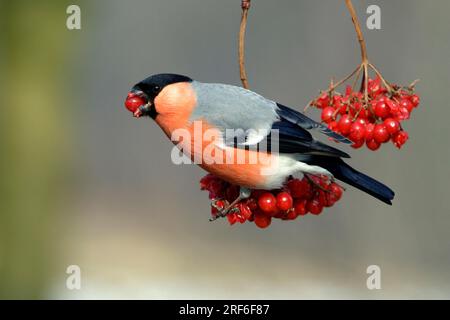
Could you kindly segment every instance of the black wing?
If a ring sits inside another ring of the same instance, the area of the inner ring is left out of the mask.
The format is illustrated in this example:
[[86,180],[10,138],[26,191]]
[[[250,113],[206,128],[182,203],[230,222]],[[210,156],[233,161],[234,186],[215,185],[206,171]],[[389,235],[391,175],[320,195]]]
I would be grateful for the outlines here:
[[348,144],[352,144],[352,141],[341,135],[331,130],[327,127],[317,122],[303,114],[290,108],[277,103],[278,108],[277,113],[281,119],[287,121],[296,125],[304,129],[317,129],[321,132],[330,137],[340,142]]
[[318,141],[313,139],[313,138],[309,131],[291,122],[281,119],[272,125],[271,131],[254,144],[248,144],[246,132],[239,136],[235,136],[234,139],[227,140],[225,144],[238,148],[250,149],[262,151],[293,154],[312,155],[322,155],[320,156],[351,158],[348,154]]
[[[313,139],[309,131],[297,125],[285,120],[283,120],[273,123],[272,130],[277,130],[278,134],[278,138],[277,140],[279,153],[297,153],[307,155],[319,155],[335,157],[351,158],[348,154],[335,148]],[[270,133],[265,140],[261,141],[260,144],[267,143],[270,152],[273,146],[272,138],[272,133]]]

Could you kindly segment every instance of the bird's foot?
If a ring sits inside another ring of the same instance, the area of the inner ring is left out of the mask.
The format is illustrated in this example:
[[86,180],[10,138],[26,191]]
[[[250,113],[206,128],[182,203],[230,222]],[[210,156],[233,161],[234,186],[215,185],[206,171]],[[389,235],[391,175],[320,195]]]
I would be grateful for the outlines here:
[[217,211],[211,219],[210,217],[210,221],[214,221],[218,219],[218,218],[222,218],[226,216],[228,213],[230,209],[230,206],[227,200],[219,199],[213,199],[211,203],[211,207],[215,209]]
[[[304,175],[311,184],[321,190],[327,193],[330,193],[331,191],[325,188],[319,184],[313,179],[311,177],[309,174],[305,173]],[[329,177],[329,178],[331,182],[334,182],[334,178],[333,176]]]
[[211,206],[217,210],[217,212],[211,219],[210,217],[210,221],[214,221],[220,218],[225,218],[228,214],[233,213],[234,213],[236,209],[238,212],[238,209],[234,206],[241,201],[246,199],[250,197],[251,195],[251,191],[250,189],[241,187],[239,196],[230,204],[229,205],[227,200],[224,200],[218,199],[212,201]]

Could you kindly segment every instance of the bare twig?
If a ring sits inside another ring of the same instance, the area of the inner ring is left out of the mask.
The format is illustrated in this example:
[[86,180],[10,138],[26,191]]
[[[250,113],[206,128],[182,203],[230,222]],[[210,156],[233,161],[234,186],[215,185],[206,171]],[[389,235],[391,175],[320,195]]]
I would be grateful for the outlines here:
[[368,60],[368,58],[366,46],[365,42],[361,28],[358,17],[354,8],[351,0],[345,0],[348,9],[352,18],[352,21],[354,25],[358,40],[360,45],[362,62],[363,64],[367,64]]
[[392,87],[382,75],[381,73],[373,64],[369,63],[369,67],[374,71],[381,80],[386,88],[389,92],[393,92],[394,91]]
[[240,77],[242,84],[244,88],[248,89],[249,87],[246,70],[245,65],[245,37],[248,15],[251,4],[251,0],[242,0],[241,5],[242,13],[239,36],[239,59]]

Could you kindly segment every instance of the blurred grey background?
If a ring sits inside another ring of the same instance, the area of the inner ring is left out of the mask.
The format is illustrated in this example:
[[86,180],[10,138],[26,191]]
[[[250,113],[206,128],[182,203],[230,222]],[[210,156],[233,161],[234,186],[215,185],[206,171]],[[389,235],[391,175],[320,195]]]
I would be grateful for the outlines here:
[[[163,72],[186,74],[199,81],[240,85],[237,61],[237,35],[240,18],[240,0],[163,0],[137,1],[100,0],[89,2],[18,1],[13,3],[0,2],[4,13],[0,68],[5,68],[2,78],[2,139],[4,154],[2,162],[2,198],[0,260],[1,297],[66,298],[185,298],[260,299],[343,298],[450,298],[450,212],[447,198],[450,160],[448,119],[450,115],[449,90],[450,25],[448,21],[449,0],[353,1],[364,24],[367,5],[378,4],[382,11],[382,31],[364,30],[371,60],[391,82],[406,84],[418,78],[422,104],[405,126],[411,139],[400,152],[389,144],[377,152],[351,149],[351,164],[391,186],[397,194],[392,208],[350,187],[341,202],[318,217],[308,216],[290,223],[275,221],[268,230],[259,230],[252,224],[229,226],[226,221],[209,223],[209,197],[197,187],[204,172],[196,166],[175,166],[170,159],[171,144],[152,120],[135,120],[122,104],[130,86],[151,74]],[[355,68],[360,58],[354,31],[344,1],[285,0],[275,1],[253,0],[247,35],[247,66],[251,89],[267,97],[300,109],[326,85],[332,76],[340,78]],[[66,30],[66,7],[77,2],[82,9],[82,30]],[[67,265],[78,264],[82,271],[82,290],[68,291],[65,286]],[[380,265],[382,273],[382,289],[370,291],[366,287],[368,265]]]

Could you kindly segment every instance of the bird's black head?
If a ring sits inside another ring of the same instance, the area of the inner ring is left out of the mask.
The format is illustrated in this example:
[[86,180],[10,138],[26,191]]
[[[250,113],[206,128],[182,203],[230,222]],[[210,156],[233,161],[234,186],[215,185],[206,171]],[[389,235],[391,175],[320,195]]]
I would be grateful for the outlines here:
[[134,85],[129,93],[125,103],[126,108],[132,112],[135,117],[148,116],[156,119],[157,113],[154,104],[154,100],[165,87],[172,84],[182,82],[192,82],[192,79],[186,76],[175,74],[157,74],[149,77]]

